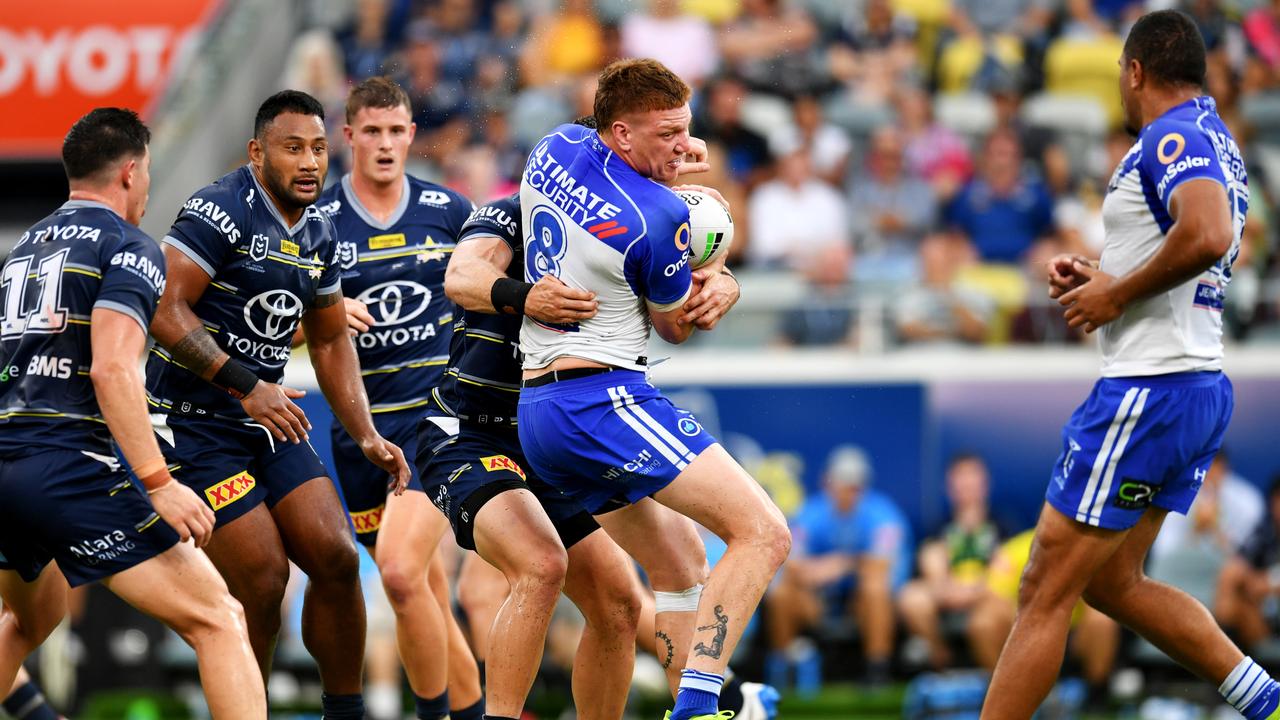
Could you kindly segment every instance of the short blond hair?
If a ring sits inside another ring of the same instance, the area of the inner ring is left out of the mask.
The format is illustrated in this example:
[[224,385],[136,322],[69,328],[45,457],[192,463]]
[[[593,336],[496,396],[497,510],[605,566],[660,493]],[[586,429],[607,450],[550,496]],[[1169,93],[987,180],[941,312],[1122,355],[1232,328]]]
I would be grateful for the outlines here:
[[610,64],[600,74],[593,107],[593,113],[600,129],[605,130],[616,120],[628,114],[678,108],[689,102],[692,92],[688,85],[678,76],[664,65],[656,60],[646,58],[620,60]]

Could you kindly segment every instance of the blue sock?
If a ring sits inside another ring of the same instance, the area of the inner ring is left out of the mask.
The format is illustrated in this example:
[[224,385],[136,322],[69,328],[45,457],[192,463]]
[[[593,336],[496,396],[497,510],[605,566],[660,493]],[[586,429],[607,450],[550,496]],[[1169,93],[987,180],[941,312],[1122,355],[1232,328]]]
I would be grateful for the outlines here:
[[719,694],[724,682],[723,675],[708,673],[686,668],[681,672],[681,680],[676,699],[676,703],[671,715],[671,720],[687,720],[696,716],[717,714]]
[[58,720],[59,716],[47,703],[39,688],[32,680],[15,690],[1,703],[6,713],[20,720]]
[[450,716],[451,720],[483,720],[485,707],[483,697],[472,705],[468,707],[451,711]]
[[1280,717],[1280,685],[1247,655],[1228,676],[1219,688],[1220,694],[1248,720],[1271,720],[1276,717]]
[[439,696],[431,698],[423,698],[415,694],[416,718],[420,720],[442,720],[450,715],[449,708],[448,695],[447,690]]
[[322,720],[364,720],[365,710],[362,694],[336,695],[322,692]]

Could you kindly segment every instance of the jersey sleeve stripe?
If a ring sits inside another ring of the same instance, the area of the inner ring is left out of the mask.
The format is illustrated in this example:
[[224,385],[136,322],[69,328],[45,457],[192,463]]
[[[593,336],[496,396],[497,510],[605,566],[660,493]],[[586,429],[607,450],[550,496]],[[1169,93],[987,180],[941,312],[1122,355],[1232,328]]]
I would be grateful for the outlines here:
[[121,303],[107,299],[98,299],[94,305],[94,309],[104,309],[114,311],[125,315],[133,319],[140,326],[145,336],[149,331],[149,324],[135,309]]
[[171,246],[193,261],[196,264],[211,278],[216,277],[216,271],[197,251],[171,235],[166,235],[161,242]]

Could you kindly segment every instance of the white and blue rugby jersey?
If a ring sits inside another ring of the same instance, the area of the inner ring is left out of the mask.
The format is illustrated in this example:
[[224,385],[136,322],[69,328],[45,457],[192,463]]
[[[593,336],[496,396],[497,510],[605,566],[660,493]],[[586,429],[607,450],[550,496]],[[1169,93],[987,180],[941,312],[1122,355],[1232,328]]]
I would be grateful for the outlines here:
[[524,318],[521,334],[521,348],[527,370],[545,367],[558,357],[573,356],[633,370],[645,370],[650,321],[646,305],[665,312],[685,302],[691,290],[691,271],[688,265],[689,211],[684,202],[667,188],[638,174],[603,143],[595,130],[572,124],[561,126],[537,143],[525,167],[520,190],[526,281],[533,282],[550,273],[569,286],[597,293],[598,315],[580,323],[552,326]]
[[54,447],[110,455],[110,436],[100,411],[89,374],[92,361],[89,317],[95,308],[109,309],[130,316],[147,332],[165,283],[165,262],[158,244],[107,206],[98,202],[71,200],[23,234],[5,262],[0,277],[0,456],[21,455]]
[[450,334],[444,331],[453,325],[454,305],[443,293],[446,265],[473,205],[461,193],[406,175],[400,203],[385,223],[377,220],[359,202],[348,175],[323,194],[317,205],[333,220],[337,234],[337,252],[344,295],[364,301],[374,321],[373,327],[355,337],[364,383],[374,414],[425,406],[448,361]]
[[1239,248],[1249,201],[1246,171],[1237,144],[1217,113],[1213,99],[1200,96],[1172,108],[1143,129],[1111,179],[1103,206],[1105,240],[1100,269],[1119,277],[1138,268],[1157,252],[1173,222],[1169,213],[1170,199],[1177,186],[1191,179],[1208,178],[1224,185],[1233,214],[1233,242],[1227,254],[1202,275],[1167,291],[1130,305],[1118,319],[1098,329],[1105,377],[1137,376],[1222,369],[1222,312],[1225,292]]
[[[318,296],[341,290],[333,224],[315,205],[308,206],[296,224],[288,225],[247,164],[196,192],[182,207],[163,243],[181,252],[204,270],[212,280],[193,309],[220,347],[266,382],[279,383],[292,349],[292,338],[303,314]],[[239,401],[173,361],[167,350],[154,346],[147,367],[148,400],[156,411],[183,414],[211,414],[234,419],[247,418]]]

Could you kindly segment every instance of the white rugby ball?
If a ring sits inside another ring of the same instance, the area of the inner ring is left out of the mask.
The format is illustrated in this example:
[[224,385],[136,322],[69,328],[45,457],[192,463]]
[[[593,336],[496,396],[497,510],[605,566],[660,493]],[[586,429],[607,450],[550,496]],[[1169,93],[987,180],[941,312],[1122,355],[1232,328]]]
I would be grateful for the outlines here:
[[691,268],[698,268],[722,256],[729,248],[733,240],[734,230],[733,220],[730,214],[719,201],[704,192],[692,190],[682,190],[677,193],[690,209],[690,236],[688,249]]

